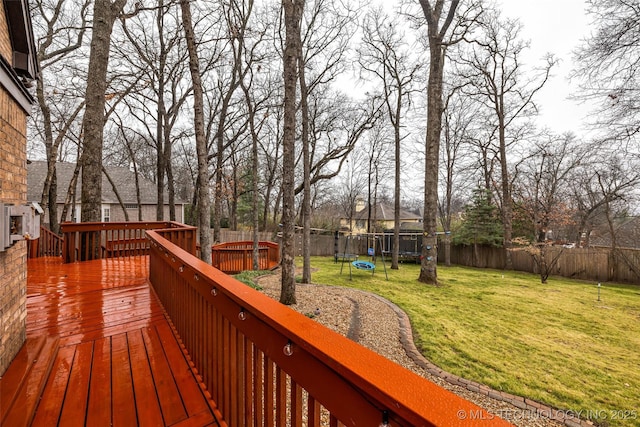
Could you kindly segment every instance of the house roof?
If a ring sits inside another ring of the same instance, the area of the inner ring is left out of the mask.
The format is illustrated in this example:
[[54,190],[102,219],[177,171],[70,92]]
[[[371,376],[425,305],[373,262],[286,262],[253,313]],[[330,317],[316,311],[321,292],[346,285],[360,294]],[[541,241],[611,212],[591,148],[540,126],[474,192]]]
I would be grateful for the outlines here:
[[[394,221],[394,207],[387,203],[379,202],[372,209],[371,219],[383,221]],[[414,222],[422,220],[422,217],[415,213],[402,209],[400,209],[400,221],[405,221]],[[368,219],[368,206],[354,214],[354,219]]]
[[39,73],[39,68],[36,56],[36,50],[29,9],[28,0],[3,0],[5,12],[7,18],[9,30],[13,53],[13,67],[16,73],[30,80],[38,79]]
[[[137,204],[135,180],[135,174],[127,168],[110,166],[104,166],[118,192],[124,204]],[[27,166],[28,188],[27,195],[28,201],[40,201],[47,170],[47,161],[30,161]],[[59,162],[56,166],[58,181],[57,203],[64,203],[69,186],[76,164]],[[140,175],[138,179],[140,188],[141,204],[157,205],[157,191],[156,184]],[[103,173],[102,178],[102,202],[109,204],[117,204],[118,200],[112,186],[107,178]],[[76,187],[76,195],[79,200],[81,189],[81,174]],[[165,204],[168,204],[168,197],[165,189]],[[176,203],[182,204],[184,202],[176,200]]]
[[[640,217],[626,217],[624,218],[618,218],[614,219],[614,231],[616,235],[616,243],[618,247],[625,248],[640,248]],[[592,246],[611,246],[611,237],[609,227],[603,224],[592,231],[589,241]]]
[[3,10],[7,25],[10,47],[9,57],[0,54],[0,84],[20,106],[27,114],[31,114],[31,107],[35,100],[26,86],[31,86],[31,81],[39,77],[39,71],[32,27],[27,0],[3,0]]

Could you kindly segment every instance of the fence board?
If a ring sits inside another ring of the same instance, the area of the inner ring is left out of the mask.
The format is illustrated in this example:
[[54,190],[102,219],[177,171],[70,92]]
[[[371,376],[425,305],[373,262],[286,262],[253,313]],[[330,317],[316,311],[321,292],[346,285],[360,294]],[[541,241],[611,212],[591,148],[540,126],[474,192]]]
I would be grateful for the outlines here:
[[[551,273],[553,275],[583,280],[600,281],[611,281],[625,283],[640,284],[640,250],[628,248],[619,248],[614,251],[607,247],[565,248],[558,246],[550,246],[545,249],[548,253],[547,259],[552,259],[560,253],[558,260]],[[505,263],[505,256],[503,248],[481,246],[451,245],[451,264],[482,268],[504,269]],[[512,251],[513,270],[539,274],[538,268],[531,255],[524,251]],[[438,257],[444,260],[444,245],[440,245]]]

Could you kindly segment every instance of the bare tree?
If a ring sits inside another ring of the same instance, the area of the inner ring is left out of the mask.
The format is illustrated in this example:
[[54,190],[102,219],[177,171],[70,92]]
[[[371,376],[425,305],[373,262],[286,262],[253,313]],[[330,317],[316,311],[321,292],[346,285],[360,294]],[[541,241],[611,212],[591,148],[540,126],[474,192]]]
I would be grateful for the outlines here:
[[411,94],[418,90],[415,84],[423,65],[416,58],[403,33],[399,31],[400,25],[398,21],[390,18],[380,7],[371,11],[365,18],[363,29],[364,34],[362,44],[359,50],[359,63],[366,74],[374,76],[382,85],[382,98],[384,102],[387,117],[394,130],[395,167],[394,194],[394,229],[392,258],[391,269],[398,269],[400,237],[401,159],[401,142],[407,135],[401,135],[407,108],[411,105]]
[[[155,148],[155,169],[154,178],[157,196],[156,219],[163,220],[165,205],[169,203],[169,220],[175,220],[175,190],[171,158],[173,143],[179,136],[180,131],[174,132],[182,112],[182,108],[190,95],[192,88],[185,83],[187,52],[184,47],[177,7],[174,2],[160,0],[156,7],[145,13],[140,13],[133,19],[122,19],[123,42],[118,44],[117,52],[121,62],[120,66],[131,72],[122,78],[137,81],[135,95],[126,100],[129,115],[137,121],[141,132],[146,132]],[[169,200],[165,202],[165,192],[167,192]]]
[[180,0],[182,15],[182,20],[189,56],[189,64],[193,86],[194,100],[194,123],[198,164],[198,202],[197,207],[199,232],[201,251],[200,256],[203,261],[211,264],[210,212],[208,154],[204,123],[204,110],[203,93],[198,54],[195,36],[193,27],[189,0]]
[[588,246],[591,233],[595,228],[607,227],[611,235],[612,251],[616,248],[616,243],[610,220],[615,211],[622,212],[626,210],[624,206],[628,205],[640,181],[640,173],[633,157],[623,153],[612,152],[605,147],[589,146],[589,161],[581,162],[574,172],[571,198],[571,202],[576,212],[576,217],[578,240],[583,245]]
[[471,99],[461,93],[459,85],[448,90],[445,103],[445,110],[443,116],[443,130],[442,137],[440,179],[441,192],[438,206],[440,222],[445,233],[445,265],[450,265],[450,251],[452,223],[454,213],[462,211],[465,194],[473,186],[477,168],[473,163],[473,156],[471,152],[473,136],[476,134],[478,121],[478,111],[477,104]]
[[443,91],[443,79],[446,49],[454,40],[450,39],[449,32],[459,5],[459,0],[419,0],[427,25],[427,32],[429,51],[429,66],[427,90],[427,128],[425,146],[425,171],[423,235],[421,268],[418,281],[429,284],[437,284],[437,241],[438,191],[438,170],[440,139],[443,105],[442,95]]
[[510,164],[507,156],[509,146],[518,140],[517,133],[512,130],[520,119],[529,117],[538,111],[533,98],[545,84],[556,61],[551,55],[547,55],[544,64],[533,77],[527,77],[520,62],[520,57],[529,44],[520,39],[521,24],[515,20],[502,20],[498,12],[487,11],[479,27],[480,32],[475,34],[468,49],[458,61],[468,67],[471,84],[466,90],[469,95],[477,97],[480,101],[493,115],[492,121],[497,139],[498,154],[500,166],[500,204],[504,230],[505,268],[512,269],[512,263],[509,251],[512,245],[513,214],[511,180],[509,169]]
[[[383,177],[390,175],[392,170],[396,172],[397,163],[394,158],[392,163],[389,161],[393,156],[391,152],[392,148],[389,142],[392,138],[381,119],[380,119],[368,133],[366,143],[366,151],[367,157],[366,161],[367,167],[366,173],[367,177],[367,232],[376,232],[375,225],[377,218],[377,210],[379,190],[385,180]],[[394,241],[394,248],[398,247],[399,243]],[[394,182],[398,176],[394,175]]]
[[88,76],[86,94],[86,106],[83,121],[83,149],[81,158],[82,170],[82,197],[81,220],[84,222],[101,221],[101,202],[102,188],[101,181],[102,161],[103,133],[105,122],[105,97],[107,85],[107,70],[108,66],[111,36],[114,22],[121,12],[127,0],[95,0],[93,15],[93,29],[88,69]]
[[[260,224],[259,197],[259,185],[260,181],[259,158],[258,150],[260,137],[269,115],[268,113],[272,103],[273,91],[268,85],[269,76],[261,79],[257,76],[262,66],[261,62],[270,58],[259,50],[272,24],[263,20],[259,29],[253,31],[257,34],[252,45],[244,48],[244,58],[241,64],[240,74],[246,77],[240,80],[240,82],[247,106],[249,130],[251,142],[251,170],[250,174],[251,186],[251,221],[253,232],[253,270],[259,270],[259,242],[258,233]],[[245,67],[249,70],[246,74],[242,71]],[[247,44],[247,39],[241,41]]]
[[640,99],[637,94],[640,89],[640,25],[639,20],[640,6],[636,1],[612,0],[605,1],[587,0],[587,12],[590,16],[595,27],[591,34],[577,50],[574,56],[578,65],[573,75],[582,81],[581,90],[576,96],[580,99],[596,100],[600,106],[595,113],[590,115],[594,128],[606,132],[608,138],[623,141],[628,141],[636,137],[640,131]]
[[[556,242],[564,243],[567,231],[571,228],[575,215],[568,201],[571,184],[570,179],[574,171],[584,160],[588,152],[582,148],[572,133],[560,136],[545,134],[535,139],[527,156],[520,166],[522,172],[514,186],[513,196],[514,202],[523,217],[521,221],[529,224],[528,230],[522,230],[515,238],[519,245],[515,250],[525,251],[532,257],[537,266],[542,283],[546,283],[562,254],[562,250],[551,246]],[[522,235],[523,231],[529,231],[532,235]]]
[[[208,128],[213,142],[215,163],[214,174],[213,239],[217,242],[220,238],[220,233],[223,203],[225,199],[225,162],[228,158],[227,151],[232,146],[242,137],[248,126],[247,117],[244,110],[245,104],[243,98],[235,96],[241,82],[249,71],[250,67],[242,67],[245,46],[244,41],[251,30],[249,24],[253,8],[253,1],[234,1],[221,3],[220,12],[224,18],[224,24],[221,29],[226,32],[221,38],[220,42],[224,44],[219,51],[220,63],[216,65],[217,73],[216,90],[209,95],[213,97],[210,101]],[[214,60],[217,55],[213,55],[209,60]]]
[[350,232],[356,210],[356,206],[359,198],[362,198],[369,181],[367,178],[367,171],[362,169],[361,165],[367,161],[361,151],[353,151],[348,157],[344,171],[335,189],[335,198],[336,204],[340,212],[347,220],[348,227]]
[[301,22],[304,9],[304,0],[282,0],[286,39],[283,54],[284,88],[284,116],[283,149],[282,215],[282,273],[280,302],[289,305],[296,303],[295,286],[294,242],[295,234],[295,171],[296,98],[298,75],[298,68],[301,42]]
[[40,114],[36,116],[41,125],[34,126],[36,136],[40,135],[45,147],[47,162],[47,173],[44,181],[41,202],[42,208],[48,211],[50,229],[55,232],[59,231],[57,204],[57,182],[56,163],[59,158],[59,150],[64,141],[69,139],[72,126],[77,126],[78,119],[84,107],[84,101],[76,89],[72,86],[81,68],[75,66],[70,57],[82,56],[81,50],[88,23],[90,2],[79,3],[71,6],[68,2],[61,0],[56,2],[35,1],[32,5],[34,16],[34,28],[38,38],[37,47],[38,62],[41,69],[41,78],[36,80],[36,96]]
[[311,283],[311,267],[310,263],[311,243],[311,210],[312,200],[311,187],[319,181],[311,182],[313,155],[319,152],[318,147],[320,141],[316,133],[310,134],[316,125],[310,122],[315,118],[310,110],[310,103],[319,99],[317,92],[326,92],[325,88],[344,67],[344,58],[349,46],[349,40],[354,31],[354,23],[358,13],[358,5],[352,10],[352,4],[333,0],[314,0],[307,6],[307,12],[303,16],[302,30],[304,33],[300,45],[298,73],[300,88],[301,134],[302,172],[302,202],[301,213],[303,228],[303,261],[302,282]]
[[575,135],[569,133],[562,135],[544,134],[533,140],[527,156],[520,167],[522,172],[514,186],[513,198],[519,207],[520,211],[526,215],[527,222],[531,224],[532,235],[527,237],[532,239],[534,243],[543,243],[552,235],[554,240],[566,240],[569,236],[563,235],[571,226],[574,216],[569,200],[571,188],[574,184],[571,179],[574,175],[575,169],[585,162],[588,152],[578,140]]

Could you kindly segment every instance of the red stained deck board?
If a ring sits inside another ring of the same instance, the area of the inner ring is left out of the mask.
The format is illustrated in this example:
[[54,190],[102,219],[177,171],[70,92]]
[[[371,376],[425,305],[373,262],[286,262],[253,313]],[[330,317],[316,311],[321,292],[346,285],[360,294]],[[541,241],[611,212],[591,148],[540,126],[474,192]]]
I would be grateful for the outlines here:
[[45,337],[38,337],[33,339],[27,340],[25,344],[15,357],[12,363],[13,369],[7,371],[0,382],[0,426],[8,411],[14,402],[20,386],[28,374],[32,366],[33,362],[38,356],[45,342]]
[[111,337],[95,340],[93,358],[91,368],[91,375],[86,423],[87,426],[104,425],[111,425],[111,391]]
[[158,336],[155,328],[146,328],[141,330],[146,349],[147,347],[149,362],[158,397],[159,402],[162,408],[164,420],[167,425],[172,425],[187,419],[187,414],[182,401],[181,397],[161,343]]
[[89,383],[91,375],[91,368],[93,356],[93,341],[88,341],[77,346],[70,375],[66,394],[59,422],[59,426],[63,427],[70,426],[84,426],[89,390]]
[[148,359],[141,331],[139,330],[127,333],[129,343],[131,366],[131,371],[133,379],[136,407],[138,415],[138,422],[140,426],[157,426],[163,424],[163,419]]
[[[162,307],[148,284],[148,258],[144,256],[66,264],[55,258],[29,259],[27,293],[27,344],[0,381],[0,412],[12,426],[30,425],[179,425],[200,426],[217,425],[212,409],[216,406],[207,399],[206,392],[191,370],[188,360],[164,315]],[[39,351],[50,352],[48,359],[40,356]]]
[[44,426],[57,425],[60,415],[66,392],[75,353],[75,346],[61,348],[58,353],[52,369],[52,373],[49,377],[46,387],[41,397],[41,401],[36,412],[33,425],[37,426],[41,425]]
[[120,334],[112,337],[112,390],[113,407],[118,409],[112,412],[113,418],[113,426],[137,425],[137,417],[135,407],[135,402],[131,372],[128,343],[126,334]]

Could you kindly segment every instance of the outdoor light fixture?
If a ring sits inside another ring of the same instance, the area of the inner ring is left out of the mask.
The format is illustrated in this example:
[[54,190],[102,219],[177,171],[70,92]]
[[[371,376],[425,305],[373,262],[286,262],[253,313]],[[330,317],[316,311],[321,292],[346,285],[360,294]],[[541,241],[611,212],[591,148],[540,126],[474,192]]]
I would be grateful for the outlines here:
[[387,427],[389,424],[388,415],[388,411],[386,410],[385,409],[382,413],[382,420],[380,424],[379,423],[379,427]]
[[292,341],[291,343],[290,339],[286,345],[285,345],[283,349],[283,353],[287,356],[291,356],[293,353]]

